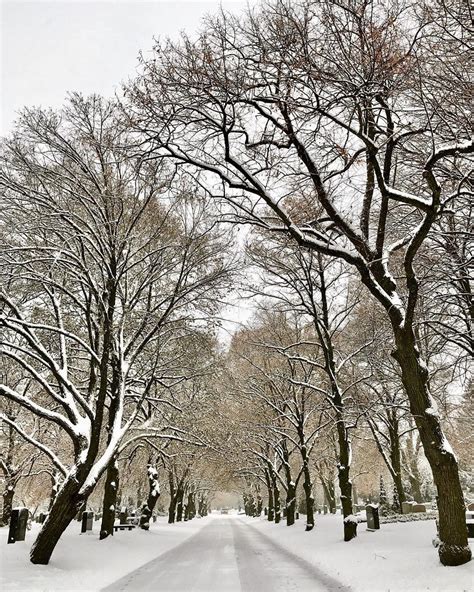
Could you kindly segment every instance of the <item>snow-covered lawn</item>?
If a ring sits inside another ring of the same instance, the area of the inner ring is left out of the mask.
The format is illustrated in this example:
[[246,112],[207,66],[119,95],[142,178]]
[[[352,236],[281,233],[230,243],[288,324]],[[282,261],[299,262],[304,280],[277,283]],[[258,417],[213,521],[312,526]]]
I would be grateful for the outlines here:
[[[342,539],[342,519],[340,515],[317,515],[316,520],[316,527],[309,533],[304,532],[304,523],[301,519],[293,527],[287,527],[284,522],[278,525],[270,523],[264,519],[241,518],[286,549],[311,563],[348,586],[355,592],[474,592],[474,561],[459,567],[444,567],[439,563],[437,552],[431,542],[436,533],[435,521],[382,524],[380,531],[372,532],[366,531],[366,524],[358,524],[358,538],[345,544]],[[474,551],[474,540],[470,546]]]
[[26,541],[6,545],[8,528],[0,528],[0,554],[1,568],[0,591],[5,592],[15,591],[28,592],[78,591],[85,592],[94,592],[111,583],[133,570],[181,543],[197,532],[209,521],[205,518],[171,525],[166,524],[166,518],[160,518],[151,527],[149,532],[138,529],[130,531],[121,531],[103,541],[99,541],[98,536],[100,522],[94,522],[93,533],[80,534],[81,524],[75,521],[70,525],[58,544],[48,567],[30,564],[28,554],[40,526],[36,524],[32,524],[32,530],[27,531]]

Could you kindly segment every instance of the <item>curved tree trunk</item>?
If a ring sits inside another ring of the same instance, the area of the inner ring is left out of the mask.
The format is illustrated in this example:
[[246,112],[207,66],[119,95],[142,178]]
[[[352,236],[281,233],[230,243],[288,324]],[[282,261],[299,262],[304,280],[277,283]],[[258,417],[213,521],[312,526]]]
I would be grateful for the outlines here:
[[31,563],[47,565],[58,541],[83,504],[85,497],[79,493],[82,485],[74,476],[70,476],[63,484],[47,517],[38,535],[31,548],[30,555]]
[[410,402],[410,410],[415,420],[426,457],[431,467],[435,484],[438,490],[439,536],[441,543],[438,549],[441,564],[451,566],[460,565],[469,561],[472,555],[468,543],[465,516],[465,506],[462,489],[460,484],[457,460],[443,432],[438,415],[433,408],[428,385],[428,371],[420,358],[412,331],[394,326],[396,349],[393,355],[399,364],[402,371],[402,380]]

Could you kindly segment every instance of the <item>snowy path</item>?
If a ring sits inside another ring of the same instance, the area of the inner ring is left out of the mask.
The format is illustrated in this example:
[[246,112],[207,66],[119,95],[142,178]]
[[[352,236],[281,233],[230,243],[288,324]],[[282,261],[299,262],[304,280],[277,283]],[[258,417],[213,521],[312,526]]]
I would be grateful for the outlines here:
[[227,518],[215,519],[188,540],[103,589],[103,592],[111,592],[153,590],[157,592],[349,592],[349,589],[300,558],[283,549],[253,527],[232,516]]

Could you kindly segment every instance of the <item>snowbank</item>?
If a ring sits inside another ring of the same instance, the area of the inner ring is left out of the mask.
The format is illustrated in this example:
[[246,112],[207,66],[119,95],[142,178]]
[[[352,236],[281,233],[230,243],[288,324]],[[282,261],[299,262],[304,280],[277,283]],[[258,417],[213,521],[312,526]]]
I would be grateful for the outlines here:
[[445,567],[440,564],[437,552],[431,543],[436,534],[435,521],[382,524],[380,531],[368,532],[365,524],[359,524],[357,538],[350,542],[343,542],[342,516],[326,515],[316,515],[315,528],[309,532],[304,532],[304,521],[300,521],[290,528],[283,522],[278,526],[263,519],[241,518],[286,550],[304,559],[351,588],[353,592],[474,592],[474,561],[459,567]]
[[81,524],[75,520],[67,529],[56,548],[49,566],[32,565],[29,560],[29,551],[40,525],[33,523],[31,531],[27,531],[26,541],[7,545],[8,528],[0,528],[0,558],[1,568],[0,589],[4,592],[16,591],[20,592],[94,592],[122,577],[133,570],[181,543],[197,532],[207,523],[207,518],[168,525],[164,516],[151,526],[149,532],[138,529],[130,531],[121,531],[103,541],[99,541],[98,537],[100,522],[95,522],[93,533],[80,534]]

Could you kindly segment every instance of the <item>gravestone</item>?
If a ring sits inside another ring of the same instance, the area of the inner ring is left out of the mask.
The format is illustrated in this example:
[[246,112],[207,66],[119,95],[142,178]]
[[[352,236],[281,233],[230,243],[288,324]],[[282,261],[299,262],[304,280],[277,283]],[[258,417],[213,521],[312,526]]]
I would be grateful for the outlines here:
[[323,509],[324,514],[327,514],[328,510],[328,507],[325,505],[324,504]]
[[425,513],[426,511],[426,506],[423,504],[413,504],[411,511],[411,512],[416,513]]
[[298,510],[295,514],[295,519],[299,519],[299,513]]
[[466,525],[468,533],[468,538],[474,538],[474,511],[467,511],[466,514]]
[[83,512],[82,518],[81,533],[84,533],[88,531],[92,531],[94,514],[91,510],[87,512]]
[[126,524],[128,520],[128,512],[126,507],[125,506],[121,508],[121,509],[119,517],[120,524]]
[[379,515],[379,511],[378,506],[371,504],[366,506],[367,530],[376,530],[380,529]]
[[268,515],[268,511],[267,507],[264,507],[264,515],[266,516]]
[[152,516],[153,523],[155,523],[157,519],[157,517],[154,513]]
[[10,519],[9,532],[7,542],[7,544],[11,544],[16,542],[25,540],[27,524],[28,520],[29,513],[27,508],[16,508],[12,510]]
[[49,513],[42,513],[44,512],[40,513],[39,518],[38,520],[40,524],[43,524],[45,521],[48,514]]
[[468,503],[467,510],[472,511],[474,511],[474,503],[470,503],[469,505]]
[[415,504],[415,502],[402,502],[402,513],[405,514],[410,513],[413,511],[412,509]]

